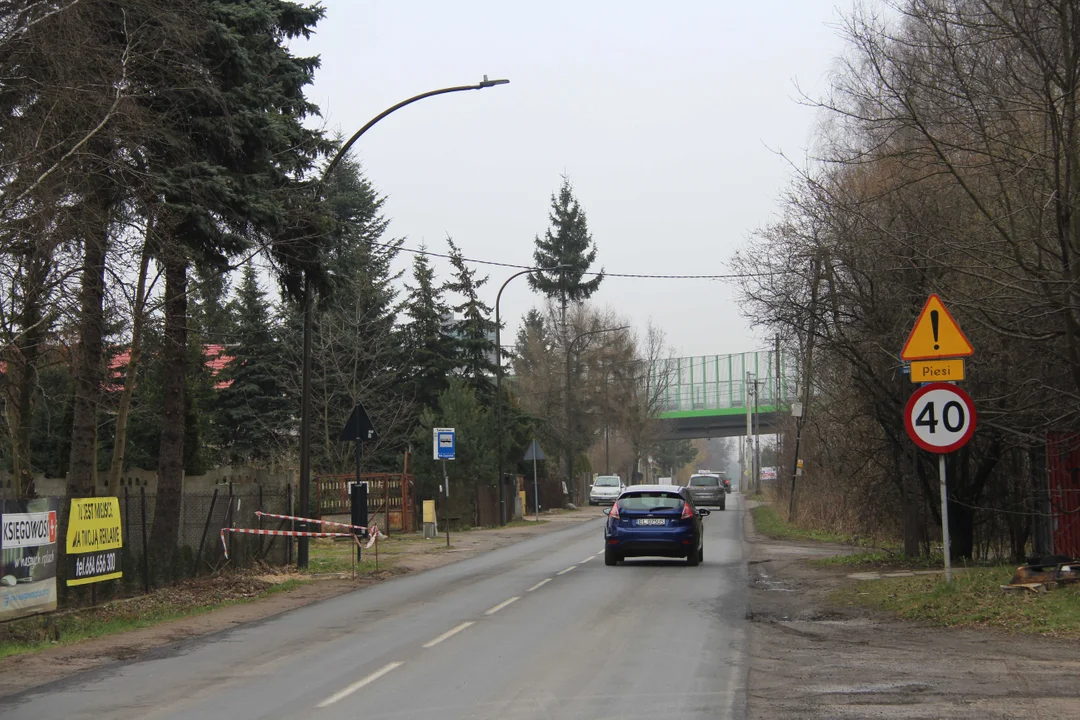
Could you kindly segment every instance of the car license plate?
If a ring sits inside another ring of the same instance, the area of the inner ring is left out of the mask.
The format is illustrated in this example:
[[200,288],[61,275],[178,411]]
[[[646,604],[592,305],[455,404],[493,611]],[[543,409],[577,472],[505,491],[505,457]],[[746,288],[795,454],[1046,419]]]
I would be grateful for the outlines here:
[[637,519],[637,525],[642,526],[662,526],[666,524],[666,520],[661,518],[647,518],[643,519]]

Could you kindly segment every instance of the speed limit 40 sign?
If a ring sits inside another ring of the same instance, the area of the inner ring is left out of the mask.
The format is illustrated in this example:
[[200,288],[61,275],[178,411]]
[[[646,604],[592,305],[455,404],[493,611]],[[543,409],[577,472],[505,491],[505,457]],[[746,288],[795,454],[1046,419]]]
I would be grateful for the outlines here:
[[904,421],[909,436],[920,448],[934,453],[945,454],[957,450],[968,442],[976,428],[976,412],[974,404],[969,395],[958,387],[947,383],[931,383],[922,386],[913,393],[905,408]]

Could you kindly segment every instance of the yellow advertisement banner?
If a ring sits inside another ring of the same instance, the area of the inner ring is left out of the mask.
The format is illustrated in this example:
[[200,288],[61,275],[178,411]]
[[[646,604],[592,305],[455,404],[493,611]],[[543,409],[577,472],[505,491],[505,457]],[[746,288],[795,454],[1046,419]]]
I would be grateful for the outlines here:
[[98,498],[72,498],[66,540],[66,553],[71,554],[89,553],[122,548],[122,535],[120,509],[117,497],[100,497]]
[[435,504],[434,500],[424,500],[422,505],[423,513],[423,523],[435,523]]

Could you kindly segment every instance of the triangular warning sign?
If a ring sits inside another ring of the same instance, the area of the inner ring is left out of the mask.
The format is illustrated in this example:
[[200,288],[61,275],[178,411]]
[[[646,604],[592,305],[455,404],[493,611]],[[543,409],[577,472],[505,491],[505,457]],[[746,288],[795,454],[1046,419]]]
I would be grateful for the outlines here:
[[530,461],[546,461],[546,456],[535,439],[533,439],[529,445],[524,456],[523,460],[527,462]]
[[340,435],[339,439],[343,441],[355,441],[359,442],[377,440],[379,436],[365,409],[361,403],[357,403]]
[[975,351],[954,318],[945,307],[937,294],[931,294],[923,308],[917,321],[907,340],[901,353],[901,358],[908,361],[971,356]]

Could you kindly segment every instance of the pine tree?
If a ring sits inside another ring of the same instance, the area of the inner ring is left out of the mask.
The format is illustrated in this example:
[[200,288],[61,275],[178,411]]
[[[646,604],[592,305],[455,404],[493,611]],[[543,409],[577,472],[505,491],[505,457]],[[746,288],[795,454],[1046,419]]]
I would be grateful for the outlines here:
[[468,267],[460,251],[451,238],[447,238],[450,249],[450,260],[455,272],[454,278],[445,285],[445,289],[462,296],[462,302],[452,307],[461,316],[454,326],[454,342],[455,368],[474,390],[485,396],[491,389],[491,379],[495,371],[494,323],[491,319],[491,308],[479,299],[476,291],[488,281],[488,277],[476,278],[476,272]]
[[557,195],[553,194],[551,198],[550,226],[542,240],[538,235],[535,240],[534,262],[537,267],[546,268],[563,266],[560,270],[532,273],[527,277],[531,288],[559,301],[561,309],[561,322],[565,325],[566,309],[569,303],[582,301],[592,296],[598,289],[603,279],[603,270],[589,281],[583,280],[596,258],[597,250],[588,229],[586,215],[574,195],[569,177],[563,175],[563,183]]
[[293,423],[282,380],[281,348],[272,319],[271,308],[258,284],[254,266],[249,263],[244,266],[242,279],[236,297],[230,305],[235,324],[233,335],[236,341],[225,350],[233,359],[217,379],[219,391],[217,409],[219,439],[231,464],[266,464],[284,444],[287,428]]
[[404,342],[406,354],[407,381],[412,385],[415,401],[426,407],[437,407],[439,393],[446,389],[454,360],[453,341],[446,329],[449,309],[444,300],[442,289],[436,284],[434,270],[422,251],[415,257],[413,265],[413,287],[409,287],[404,310],[409,319],[404,329]]

